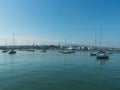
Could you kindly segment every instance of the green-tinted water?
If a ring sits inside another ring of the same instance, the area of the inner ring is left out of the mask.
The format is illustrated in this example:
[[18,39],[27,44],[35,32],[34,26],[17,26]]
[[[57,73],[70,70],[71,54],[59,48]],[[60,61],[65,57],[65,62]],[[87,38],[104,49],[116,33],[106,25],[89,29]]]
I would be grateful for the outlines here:
[[78,51],[74,54],[69,55],[65,55],[57,52],[57,51],[50,50],[45,53],[42,53],[38,51],[32,52],[18,52],[14,55],[10,55],[6,53],[0,53],[0,90],[120,90],[120,53],[116,53],[112,55],[111,55],[109,60],[96,60],[95,56],[94,58],[89,56],[89,52],[83,51]]

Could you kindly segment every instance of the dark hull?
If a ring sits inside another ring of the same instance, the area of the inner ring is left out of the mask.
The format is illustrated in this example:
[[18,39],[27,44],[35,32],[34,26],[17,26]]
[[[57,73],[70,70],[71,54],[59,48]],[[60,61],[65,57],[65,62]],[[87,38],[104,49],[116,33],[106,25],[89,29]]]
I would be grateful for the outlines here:
[[62,52],[62,54],[71,54],[71,52]]
[[7,53],[8,51],[7,50],[3,50],[2,53]]
[[90,56],[96,56],[96,54],[90,54]]
[[45,53],[46,51],[47,50],[42,50],[39,52],[41,52]]
[[9,54],[16,54],[16,51],[10,51]]
[[109,57],[108,56],[102,57],[103,56],[99,57],[95,57],[98,59],[109,59]]

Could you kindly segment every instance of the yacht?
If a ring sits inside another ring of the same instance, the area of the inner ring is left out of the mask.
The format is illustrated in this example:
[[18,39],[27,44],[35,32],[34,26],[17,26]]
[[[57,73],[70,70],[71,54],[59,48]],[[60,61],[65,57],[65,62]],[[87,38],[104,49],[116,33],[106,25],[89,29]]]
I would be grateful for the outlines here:
[[[100,49],[101,50],[97,53],[96,58],[99,59],[109,59],[109,54],[105,53],[107,52]],[[102,44],[101,33],[102,35],[102,30],[100,28],[100,48]]]
[[73,47],[69,47],[68,50],[69,52],[74,53],[75,53],[75,49]]
[[70,54],[73,53],[69,50],[62,50],[61,53],[64,54]]
[[7,53],[8,51],[7,47],[6,46],[6,38],[5,41],[5,47],[2,51],[2,53]]
[[11,49],[10,49],[8,53],[11,54],[16,54],[16,51],[14,49],[14,32],[13,34],[13,45]]
[[11,54],[16,54],[16,51],[14,49],[10,49],[8,53]]
[[91,51],[90,56],[96,56],[98,52],[92,52]]
[[47,52],[45,51],[47,50],[44,49],[40,50],[40,52]]
[[9,50],[6,49],[2,50],[2,53],[7,53],[8,51]]
[[105,52],[108,54],[114,54],[112,52],[108,51]]
[[104,51],[100,51],[96,54],[96,58],[99,59],[109,59],[109,55]]
[[[96,56],[98,52],[96,51],[92,51],[91,53],[90,51],[90,56]],[[95,38],[94,45],[95,43],[94,47],[95,46],[94,48],[96,48],[96,31],[95,34]]]

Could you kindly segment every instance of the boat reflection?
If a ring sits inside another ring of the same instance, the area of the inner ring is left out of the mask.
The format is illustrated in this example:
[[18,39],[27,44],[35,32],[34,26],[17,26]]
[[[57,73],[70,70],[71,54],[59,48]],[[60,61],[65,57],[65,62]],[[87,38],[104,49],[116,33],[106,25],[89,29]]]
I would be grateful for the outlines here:
[[105,64],[108,60],[109,62],[109,59],[97,59],[97,60],[100,64],[101,65]]

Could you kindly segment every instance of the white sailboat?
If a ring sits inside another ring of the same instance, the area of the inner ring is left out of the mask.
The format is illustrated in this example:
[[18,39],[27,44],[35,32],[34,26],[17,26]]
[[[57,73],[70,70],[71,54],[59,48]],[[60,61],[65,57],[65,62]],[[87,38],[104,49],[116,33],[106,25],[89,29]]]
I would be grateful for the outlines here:
[[67,39],[65,37],[65,46],[64,50],[61,51],[62,54],[69,54],[74,53],[76,52],[67,48],[66,47],[67,43]]
[[10,49],[8,53],[11,54],[16,54],[16,51],[14,49],[14,32],[13,34],[13,45],[11,49]]

